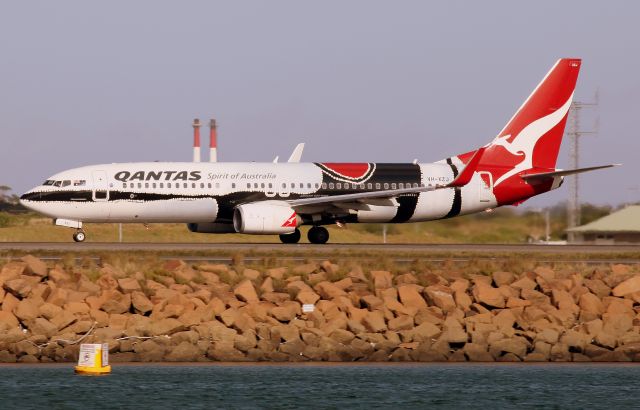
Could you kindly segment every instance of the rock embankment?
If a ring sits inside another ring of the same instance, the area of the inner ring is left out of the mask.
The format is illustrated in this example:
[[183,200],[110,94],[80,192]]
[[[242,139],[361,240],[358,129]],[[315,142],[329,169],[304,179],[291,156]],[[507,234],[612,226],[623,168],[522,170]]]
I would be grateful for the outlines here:
[[[494,272],[490,275],[420,272],[398,274],[380,270],[345,269],[329,262],[257,270],[236,266],[202,264],[193,266],[178,260],[166,262],[162,268],[136,272],[135,262],[126,267],[130,274],[107,264],[89,269],[49,266],[35,257],[29,256],[5,263],[0,272],[0,362],[76,361],[80,342],[109,342],[112,361],[640,361],[640,272],[623,264],[595,270],[537,268],[523,272]],[[303,305],[313,306],[313,312],[303,312]]]

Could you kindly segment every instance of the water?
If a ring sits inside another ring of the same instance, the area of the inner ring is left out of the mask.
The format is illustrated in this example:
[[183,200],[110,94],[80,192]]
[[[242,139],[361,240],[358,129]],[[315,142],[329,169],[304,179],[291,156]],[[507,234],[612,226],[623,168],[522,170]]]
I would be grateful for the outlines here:
[[636,384],[640,377],[640,365],[546,364],[482,364],[314,365],[219,365],[133,365],[115,364],[112,375],[96,377],[73,375],[72,365],[0,366],[0,409],[51,408],[60,409],[108,408],[131,409],[168,408],[315,408],[485,408],[640,408],[640,392]]

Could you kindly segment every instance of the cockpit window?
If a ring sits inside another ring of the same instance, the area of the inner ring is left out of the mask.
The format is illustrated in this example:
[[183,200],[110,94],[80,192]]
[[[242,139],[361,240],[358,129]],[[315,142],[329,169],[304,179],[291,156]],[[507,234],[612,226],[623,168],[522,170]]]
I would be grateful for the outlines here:
[[64,180],[62,184],[62,187],[70,186],[71,185],[71,181],[69,180]]
[[43,186],[49,186],[53,185],[55,181],[53,180],[46,180],[43,184]]
[[62,185],[62,181],[55,181],[53,185],[53,186],[58,187],[60,187]]

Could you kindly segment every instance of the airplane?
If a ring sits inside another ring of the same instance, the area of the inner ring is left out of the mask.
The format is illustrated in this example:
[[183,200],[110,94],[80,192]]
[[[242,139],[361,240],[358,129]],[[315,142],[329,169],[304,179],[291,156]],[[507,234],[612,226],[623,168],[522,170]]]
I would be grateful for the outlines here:
[[278,235],[284,244],[298,243],[301,238],[300,226],[311,226],[307,236],[310,243],[321,244],[328,242],[329,233],[325,226],[335,224],[339,226],[350,223],[402,223],[435,220],[486,211],[502,206],[519,204],[532,197],[559,188],[565,176],[619,165],[615,164],[568,170],[556,169],[556,162],[582,59],[564,58],[558,60],[539,84],[494,139],[483,147],[432,163],[300,163],[297,154],[287,163],[154,162],[150,163],[119,163],[87,166],[64,171],[47,178],[45,182],[22,195],[19,201],[27,208],[53,218],[55,225],[76,229],[73,238],[77,243],[86,240],[83,223],[186,223],[190,232],[216,234],[231,233]]

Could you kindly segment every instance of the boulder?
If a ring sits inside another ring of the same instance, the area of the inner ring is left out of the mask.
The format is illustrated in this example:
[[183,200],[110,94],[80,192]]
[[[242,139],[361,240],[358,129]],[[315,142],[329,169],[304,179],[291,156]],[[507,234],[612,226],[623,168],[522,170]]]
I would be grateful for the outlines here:
[[47,276],[48,270],[46,263],[38,258],[31,255],[27,255],[21,258],[21,259],[26,265],[24,272],[27,274],[36,276],[43,277]]
[[640,292],[640,275],[636,275],[618,284],[612,291],[612,295],[619,297],[625,296],[633,293]]
[[13,261],[5,264],[0,271],[0,286],[2,286],[6,281],[20,277],[24,273],[27,265],[23,262],[19,262]]
[[537,286],[537,283],[528,277],[527,276],[523,276],[522,278],[510,284],[511,287],[517,289],[521,290],[526,289],[534,290]]
[[171,318],[166,318],[158,321],[152,322],[149,329],[152,335],[170,335],[174,333],[186,330],[185,326],[179,320]]
[[462,350],[469,361],[476,362],[492,362],[496,359],[488,352],[487,346],[483,344],[473,343],[466,343]]
[[59,331],[71,325],[77,321],[77,318],[72,313],[63,310],[62,312],[55,316],[50,319],[51,323],[52,323],[56,326]]
[[117,291],[113,290],[108,292],[103,293],[103,297],[104,301],[101,306],[100,309],[110,314],[116,313],[120,314],[124,313],[129,312],[131,305],[131,294],[123,294]]
[[125,293],[139,292],[142,290],[138,281],[134,278],[123,278],[117,280],[118,286],[121,292],[127,294]]
[[270,331],[272,340],[281,341],[287,342],[296,341],[300,340],[300,336],[299,329],[295,326],[291,324],[285,325],[277,325],[272,327]]
[[319,295],[312,291],[306,290],[301,290],[296,296],[296,300],[297,300],[302,304],[314,304],[320,299]]
[[201,356],[201,352],[196,345],[187,341],[181,341],[178,345],[174,347],[165,355],[164,360],[172,362],[193,362],[198,360]]
[[315,288],[322,298],[326,300],[330,300],[336,298],[340,296],[346,296],[346,292],[342,289],[333,283],[326,281],[324,281],[317,284]]
[[384,332],[387,328],[383,313],[377,310],[373,311],[367,313],[363,320],[363,324],[367,330],[373,333]]
[[45,319],[39,317],[34,320],[30,323],[29,330],[32,334],[37,335],[43,335],[48,338],[50,338],[57,333],[58,329],[56,325]]
[[429,322],[425,322],[413,328],[412,335],[412,339],[415,341],[431,341],[437,338],[442,332],[441,327]]
[[11,312],[5,311],[0,311],[0,326],[4,324],[5,325],[10,328],[17,327],[19,324],[19,322],[15,315]]
[[528,344],[525,338],[517,336],[498,340],[491,343],[489,350],[492,355],[496,359],[503,355],[510,352],[522,360],[525,356],[528,348]]
[[496,287],[499,287],[503,285],[509,285],[515,280],[515,276],[512,272],[497,271],[492,274],[492,279],[494,284],[495,282]]
[[589,292],[588,292],[581,295],[579,301],[579,305],[582,311],[595,314],[596,315],[602,315],[604,312],[604,306],[601,300],[595,295]]
[[422,296],[419,291],[419,287],[415,285],[407,284],[398,286],[398,296],[403,305],[409,309],[417,311],[423,308],[427,308],[427,304]]
[[474,299],[479,303],[489,307],[498,308],[505,308],[505,298],[498,289],[483,284],[477,283],[473,290]]
[[39,303],[31,299],[22,299],[17,305],[13,312],[18,319],[23,322],[33,320],[40,316]]
[[605,284],[602,280],[598,279],[585,279],[584,282],[585,286],[589,289],[589,291],[597,296],[601,299],[611,294],[611,288]]
[[275,307],[270,310],[269,314],[276,319],[281,322],[288,322],[296,318],[299,309],[299,305],[295,304],[287,304],[287,305]]
[[12,279],[5,281],[3,286],[6,291],[10,293],[19,298],[25,298],[32,292],[32,287],[30,283],[23,276],[18,278]]
[[402,315],[393,319],[388,322],[388,326],[389,330],[395,331],[408,330],[413,328],[414,324],[413,317],[406,315]]
[[393,286],[392,277],[391,273],[387,271],[371,271],[370,273],[372,278],[375,289],[384,289],[389,288]]
[[154,305],[152,303],[146,296],[145,294],[140,291],[131,291],[131,302],[134,309],[138,312],[142,314],[152,311]]
[[249,303],[258,302],[259,300],[257,293],[253,284],[250,280],[245,280],[237,285],[234,289],[234,295],[241,301]]
[[456,304],[453,298],[451,289],[445,286],[441,285],[432,285],[425,288],[424,292],[432,305],[439,307],[442,311],[447,312],[454,310],[456,308]]

